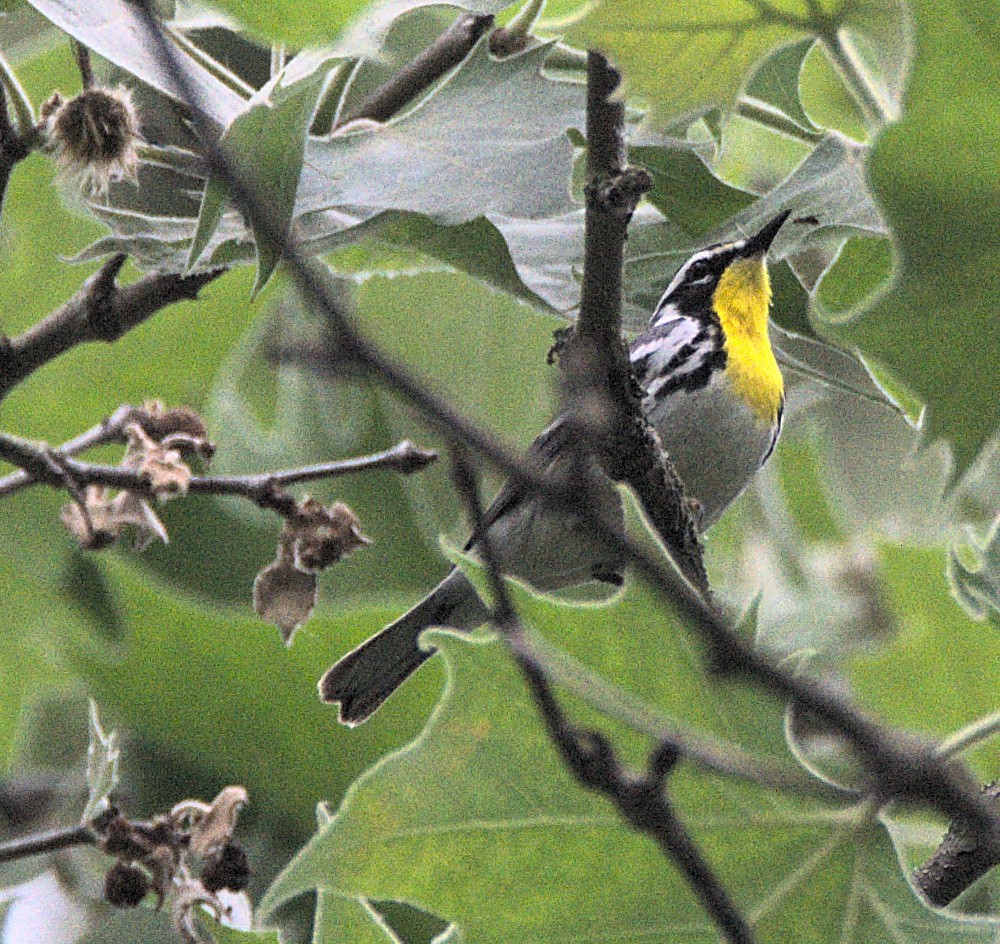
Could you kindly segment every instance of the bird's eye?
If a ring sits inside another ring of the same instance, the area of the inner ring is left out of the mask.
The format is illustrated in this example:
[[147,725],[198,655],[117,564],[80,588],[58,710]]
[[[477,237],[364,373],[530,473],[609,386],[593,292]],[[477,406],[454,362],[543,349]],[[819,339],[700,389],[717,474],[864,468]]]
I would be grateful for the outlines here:
[[711,268],[708,262],[704,260],[700,260],[693,263],[688,270],[686,280],[690,283],[698,283],[706,281],[711,277]]

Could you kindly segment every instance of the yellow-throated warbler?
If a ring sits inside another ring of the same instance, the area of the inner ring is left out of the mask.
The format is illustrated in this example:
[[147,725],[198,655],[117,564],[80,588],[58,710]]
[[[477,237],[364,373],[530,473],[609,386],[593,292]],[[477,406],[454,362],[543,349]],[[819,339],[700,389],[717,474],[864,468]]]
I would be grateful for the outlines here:
[[[745,488],[772,452],[780,433],[783,405],[783,381],[767,335],[771,293],[765,254],[789,214],[786,210],[749,238],[707,247],[692,255],[679,269],[657,305],[648,327],[631,343],[630,356],[636,378],[645,392],[644,407],[689,495],[701,504],[701,529],[709,527]],[[337,662],[318,684],[323,701],[340,703],[340,721],[351,726],[365,721],[432,653],[418,646],[418,637],[426,627],[442,625],[471,630],[488,619],[488,611],[465,576],[455,568],[422,602]],[[545,510],[507,483],[487,511],[484,522],[505,570],[542,590],[554,590],[596,579],[621,584],[622,562],[599,554],[579,532],[580,525]],[[529,453],[544,470],[559,462],[568,426],[559,418],[533,442]],[[622,515],[617,492],[609,479],[596,476],[595,503],[610,514]]]

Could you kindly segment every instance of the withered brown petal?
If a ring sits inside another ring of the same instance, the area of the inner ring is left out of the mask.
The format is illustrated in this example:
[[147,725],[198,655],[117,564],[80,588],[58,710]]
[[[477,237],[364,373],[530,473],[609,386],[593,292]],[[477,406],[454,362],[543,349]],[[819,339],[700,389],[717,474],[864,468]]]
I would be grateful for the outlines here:
[[240,810],[248,803],[248,795],[246,789],[241,786],[228,786],[218,794],[205,814],[193,824],[191,831],[190,850],[197,855],[204,856],[229,841],[232,837]]
[[315,605],[317,585],[316,575],[299,570],[291,562],[281,559],[280,553],[278,558],[260,572],[254,582],[253,597],[255,610],[260,617],[278,627],[285,643],[290,644],[297,628],[309,618]]

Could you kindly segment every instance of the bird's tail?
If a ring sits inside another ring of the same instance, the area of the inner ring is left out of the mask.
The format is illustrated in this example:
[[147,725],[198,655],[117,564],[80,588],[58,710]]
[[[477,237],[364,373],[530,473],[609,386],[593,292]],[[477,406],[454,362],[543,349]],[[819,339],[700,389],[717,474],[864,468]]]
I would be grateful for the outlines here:
[[417,668],[433,654],[434,650],[422,650],[417,642],[422,631],[431,626],[446,626],[467,630],[473,629],[487,619],[488,612],[465,576],[456,569],[428,596],[401,617],[342,658],[324,674],[319,684],[320,698],[326,703],[340,703],[339,721],[352,727],[365,722]]

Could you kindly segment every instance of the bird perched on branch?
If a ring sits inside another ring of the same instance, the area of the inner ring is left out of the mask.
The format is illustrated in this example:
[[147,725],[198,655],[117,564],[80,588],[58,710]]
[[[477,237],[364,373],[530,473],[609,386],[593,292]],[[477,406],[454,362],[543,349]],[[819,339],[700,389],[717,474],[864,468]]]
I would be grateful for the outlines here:
[[[709,246],[696,252],[681,266],[656,306],[648,327],[631,342],[630,362],[644,393],[643,406],[683,484],[685,493],[701,505],[700,529],[708,529],[743,491],[773,451],[780,432],[784,400],[782,377],[769,340],[767,317],[772,294],[765,255],[789,213],[785,211],[748,238]],[[456,568],[415,607],[338,661],[318,683],[322,701],[340,704],[340,721],[352,727],[366,720],[434,651],[421,649],[417,640],[425,628],[438,625],[470,630],[488,620],[489,611],[463,573]],[[623,562],[599,551],[584,537],[582,523],[548,510],[508,482],[485,514],[483,525],[506,573],[521,578],[543,592],[596,580],[621,585]],[[544,473],[566,464],[569,423],[561,416],[534,441],[527,455]],[[611,480],[597,473],[587,477],[597,491],[590,505],[618,521],[622,514],[620,499]],[[466,548],[475,550],[475,534]]]

